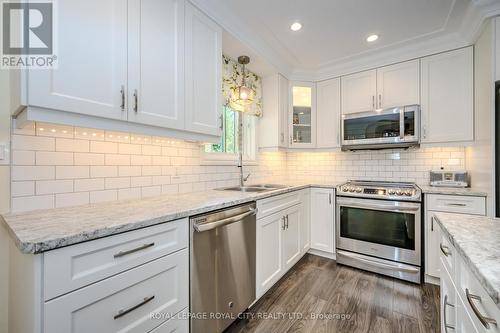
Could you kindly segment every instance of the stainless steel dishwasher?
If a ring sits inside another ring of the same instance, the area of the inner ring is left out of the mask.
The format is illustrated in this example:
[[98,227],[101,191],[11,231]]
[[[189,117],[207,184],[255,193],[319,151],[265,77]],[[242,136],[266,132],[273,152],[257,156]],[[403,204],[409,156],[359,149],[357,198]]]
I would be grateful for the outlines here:
[[256,236],[256,203],[251,203],[197,216],[190,218],[191,236],[191,262],[190,279],[191,329],[191,333],[219,333],[228,327],[237,317],[241,313],[247,309],[255,300]]

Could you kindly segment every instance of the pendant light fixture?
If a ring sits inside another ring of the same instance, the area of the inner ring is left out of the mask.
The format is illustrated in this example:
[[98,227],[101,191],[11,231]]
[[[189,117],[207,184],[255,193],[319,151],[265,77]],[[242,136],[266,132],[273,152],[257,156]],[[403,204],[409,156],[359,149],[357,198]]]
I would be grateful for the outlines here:
[[237,111],[244,112],[246,111],[245,107],[253,103],[256,94],[255,90],[246,84],[246,77],[247,75],[245,67],[250,61],[250,58],[247,56],[238,56],[238,62],[242,67],[242,76],[241,85],[237,86],[232,89],[231,103],[233,104],[233,108]]

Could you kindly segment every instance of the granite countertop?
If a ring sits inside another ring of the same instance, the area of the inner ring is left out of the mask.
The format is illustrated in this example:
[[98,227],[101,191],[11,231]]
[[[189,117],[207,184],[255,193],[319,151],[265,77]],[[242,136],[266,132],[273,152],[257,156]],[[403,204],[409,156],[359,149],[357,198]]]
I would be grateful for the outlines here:
[[455,195],[476,196],[480,196],[487,197],[487,193],[483,191],[472,188],[467,188],[445,187],[439,187],[427,185],[418,185],[424,194],[436,194]]
[[23,253],[34,254],[103,237],[207,212],[310,187],[322,187],[335,188],[336,184],[288,184],[287,188],[257,193],[247,193],[243,192],[214,190],[192,193],[160,196],[137,200],[118,201],[89,205],[33,211],[21,213],[7,214],[0,217],[3,221],[19,249]]
[[481,284],[500,309],[500,219],[481,216],[460,214],[444,213],[435,213],[435,217],[438,223],[466,263],[471,271]]

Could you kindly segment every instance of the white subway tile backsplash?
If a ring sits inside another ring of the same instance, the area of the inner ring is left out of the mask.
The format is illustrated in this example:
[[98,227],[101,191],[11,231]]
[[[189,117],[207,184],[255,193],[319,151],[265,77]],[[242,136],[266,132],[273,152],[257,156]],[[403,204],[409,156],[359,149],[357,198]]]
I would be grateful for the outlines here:
[[103,178],[92,178],[90,179],[75,179],[74,182],[74,188],[75,192],[80,192],[93,191],[104,190],[105,186],[105,179]]
[[112,177],[117,177],[118,175],[118,167],[116,166],[91,166],[90,169],[90,176],[91,178]]
[[110,154],[106,154],[105,157],[105,165],[118,165],[116,166],[123,165],[130,165],[130,156],[128,155]]
[[113,142],[112,142],[91,141],[90,142],[90,152],[95,153],[101,153],[116,154],[118,151],[118,144]]
[[73,152],[44,152],[38,151],[40,152],[36,152],[36,165],[73,165],[74,163]]
[[116,177],[114,178],[106,178],[105,181],[105,189],[118,189],[127,188],[131,187],[131,181],[130,177]]
[[141,192],[142,197],[149,197],[161,195],[161,190],[162,190],[161,186],[150,186],[146,187],[141,187],[142,193]]
[[36,185],[36,195],[54,194],[63,193],[70,193],[74,191],[74,186],[73,180],[49,180],[47,181],[37,181],[35,187]]
[[138,155],[142,154],[142,147],[141,145],[133,144],[119,144],[118,148],[118,152],[121,154],[134,154]]
[[89,167],[87,166],[56,166],[56,179],[78,179],[89,178],[90,176]]
[[33,151],[27,151],[17,150],[12,152],[12,164],[15,165],[21,165],[30,166],[35,165],[35,152]]
[[74,153],[74,165],[80,166],[91,165],[104,165],[105,156],[104,154],[92,153]]
[[14,197],[27,196],[31,196],[35,194],[35,182],[33,181],[19,181],[17,182],[13,182],[11,188],[11,195],[14,199]]
[[118,174],[120,177],[135,176],[141,176],[142,174],[142,167],[140,166],[119,166],[118,169]]
[[141,188],[139,187],[135,188],[118,189],[118,200],[122,200],[137,199],[141,198]]
[[89,152],[89,141],[85,140],[59,138],[56,139],[56,151],[63,152]]
[[79,192],[77,193],[72,193],[56,194],[55,200],[55,204],[57,208],[71,206],[84,205],[89,203],[89,193],[87,192]]
[[12,181],[40,180],[50,180],[55,178],[55,166],[13,166],[11,175]]
[[55,200],[53,195],[45,195],[41,196],[36,196],[20,197],[12,198],[12,212],[20,212],[36,210],[41,209],[50,209],[55,207]]
[[12,147],[13,151],[21,150],[38,151],[55,151],[55,138],[49,137],[30,136],[24,135],[12,135]]
[[90,203],[96,203],[103,202],[114,201],[118,200],[118,191],[116,190],[107,190],[103,191],[100,191],[90,192]]

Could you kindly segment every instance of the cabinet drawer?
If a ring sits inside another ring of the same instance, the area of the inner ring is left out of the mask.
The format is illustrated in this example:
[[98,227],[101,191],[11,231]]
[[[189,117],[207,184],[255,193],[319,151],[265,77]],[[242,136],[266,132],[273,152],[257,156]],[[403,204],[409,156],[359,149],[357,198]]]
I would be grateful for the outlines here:
[[189,333],[189,313],[187,308],[177,314],[172,318],[162,324],[158,327],[151,331],[150,333]]
[[50,251],[44,254],[44,299],[49,300],[66,293],[91,284],[181,249],[188,246],[188,219],[179,220],[96,240]]
[[188,286],[189,282],[188,265],[188,248],[135,268],[120,274],[45,303],[44,308],[44,332],[64,332],[68,333],[79,332],[147,332],[156,327],[161,323],[188,306]]
[[260,200],[257,201],[257,209],[258,207],[257,219],[270,215],[300,203],[301,193],[300,191],[295,191],[293,192],[287,193]]
[[450,242],[446,235],[443,233],[441,233],[439,244],[440,257],[441,263],[453,279],[455,278],[456,259],[457,255],[456,251],[454,247]]
[[486,215],[486,201],[484,197],[466,196],[442,195],[436,195],[427,195],[427,204],[428,210],[459,213],[481,215]]
[[[479,331],[496,332],[500,332],[500,310],[477,279],[468,268],[460,256],[457,260],[457,285],[458,293],[462,299],[466,310],[469,314],[475,327],[477,327]],[[488,330],[480,321],[479,316],[488,317],[497,321],[497,325],[491,324]],[[476,314],[472,307],[474,306],[480,313]],[[469,293],[469,297],[468,299],[466,289]]]

